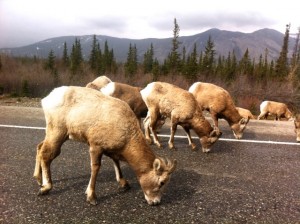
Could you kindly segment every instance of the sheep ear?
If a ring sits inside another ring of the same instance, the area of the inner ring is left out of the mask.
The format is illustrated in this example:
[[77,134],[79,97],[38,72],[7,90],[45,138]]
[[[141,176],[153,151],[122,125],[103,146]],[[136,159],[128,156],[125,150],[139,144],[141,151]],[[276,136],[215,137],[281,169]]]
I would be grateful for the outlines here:
[[161,161],[157,158],[156,158],[153,163],[153,167],[155,171],[159,171],[159,170],[161,166]]
[[169,171],[169,173],[175,172],[174,171],[176,168],[177,164],[177,160],[175,158],[172,163],[172,165]]

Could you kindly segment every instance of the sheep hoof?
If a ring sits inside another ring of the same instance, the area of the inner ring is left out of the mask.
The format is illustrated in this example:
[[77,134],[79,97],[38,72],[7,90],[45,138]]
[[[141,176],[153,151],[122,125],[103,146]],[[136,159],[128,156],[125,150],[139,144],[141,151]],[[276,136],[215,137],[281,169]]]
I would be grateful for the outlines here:
[[131,189],[130,188],[130,186],[127,180],[123,179],[121,179],[119,183],[121,188],[125,190]]
[[97,200],[94,198],[87,198],[87,202],[88,202],[92,205],[97,205]]
[[38,192],[38,196],[45,195],[49,193],[49,191],[46,191],[41,188]]
[[194,151],[196,151],[196,145],[195,144],[191,144],[191,149]]

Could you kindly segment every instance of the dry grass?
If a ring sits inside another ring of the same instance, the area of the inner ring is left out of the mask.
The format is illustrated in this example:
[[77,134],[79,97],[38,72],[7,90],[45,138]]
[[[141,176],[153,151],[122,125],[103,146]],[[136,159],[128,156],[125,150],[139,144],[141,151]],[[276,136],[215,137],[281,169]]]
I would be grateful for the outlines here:
[[[45,60],[28,58],[12,58],[1,54],[1,60],[2,66],[0,72],[0,94],[7,94],[18,97],[24,96],[31,97],[44,97],[55,87],[63,85],[69,85],[84,86],[89,82],[95,79],[97,75],[89,69],[88,65],[83,65],[81,71],[74,75],[67,69],[59,63],[57,69],[57,78],[49,71],[44,68]],[[232,96],[237,106],[248,109],[255,115],[259,114],[259,105],[264,100],[272,100],[287,103],[290,109],[295,112],[299,112],[300,104],[300,88],[299,79],[297,82],[288,80],[269,80],[262,82],[253,81],[248,79],[247,76],[240,76],[228,84],[218,77],[198,76],[196,80],[191,81],[186,79],[180,75],[175,76],[159,75],[158,80],[175,84],[180,87],[187,90],[194,81],[210,82],[220,86],[227,90]],[[149,83],[153,81],[153,75],[140,72],[134,76],[126,77],[122,66],[118,66],[118,71],[114,74],[104,74],[114,81],[125,83],[135,86],[145,87]]]

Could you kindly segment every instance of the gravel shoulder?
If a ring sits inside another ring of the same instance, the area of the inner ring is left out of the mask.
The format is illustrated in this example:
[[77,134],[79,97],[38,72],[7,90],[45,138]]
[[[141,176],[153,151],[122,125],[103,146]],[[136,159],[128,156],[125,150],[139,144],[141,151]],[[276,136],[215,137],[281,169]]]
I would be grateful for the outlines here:
[[28,107],[36,107],[40,108],[41,106],[41,98],[37,98],[19,97],[11,97],[4,95],[0,95],[0,106],[11,106]]

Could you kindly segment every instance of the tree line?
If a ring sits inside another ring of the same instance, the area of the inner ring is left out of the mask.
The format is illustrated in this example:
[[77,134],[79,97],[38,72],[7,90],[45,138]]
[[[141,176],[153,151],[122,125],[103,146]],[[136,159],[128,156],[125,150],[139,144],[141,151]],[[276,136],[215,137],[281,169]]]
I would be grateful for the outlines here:
[[[147,77],[145,82],[160,80],[170,80],[170,83],[179,78],[189,83],[203,79],[221,82],[227,84],[234,83],[241,77],[246,78],[247,82],[254,84],[259,82],[261,86],[270,81],[283,82],[287,81],[292,84],[294,89],[299,88],[300,76],[300,45],[299,41],[300,33],[300,27],[296,37],[295,46],[293,47],[292,58],[288,57],[290,25],[287,24],[280,54],[277,60],[269,60],[268,55],[268,48],[263,52],[258,59],[250,57],[249,48],[245,51],[242,58],[238,60],[233,49],[226,55],[217,55],[215,49],[215,43],[210,35],[208,38],[203,51],[199,51],[195,42],[192,52],[188,54],[185,47],[179,40],[180,28],[175,17],[174,24],[173,35],[171,49],[168,55],[163,62],[159,62],[154,53],[154,47],[152,43],[143,55],[142,59],[138,61],[138,50],[135,44],[130,43],[128,50],[126,61],[124,63],[116,62],[114,55],[114,50],[109,47],[109,43],[105,41],[103,50],[94,34],[90,53],[87,60],[83,58],[80,39],[76,38],[69,51],[66,41],[64,44],[62,57],[58,58],[54,55],[54,51],[50,50],[47,59],[41,59],[37,58],[29,59],[20,58],[17,60],[26,61],[30,61],[34,64],[43,64],[41,71],[45,72],[52,78],[51,85],[49,88],[63,84],[83,84],[87,78],[92,79],[98,76],[108,74],[116,74],[123,77],[128,84],[136,85],[133,80],[140,79]],[[2,59],[8,56],[1,55],[0,60],[0,80],[7,60]],[[10,92],[0,85],[0,92]],[[26,88],[29,89],[30,81],[26,79]]]

